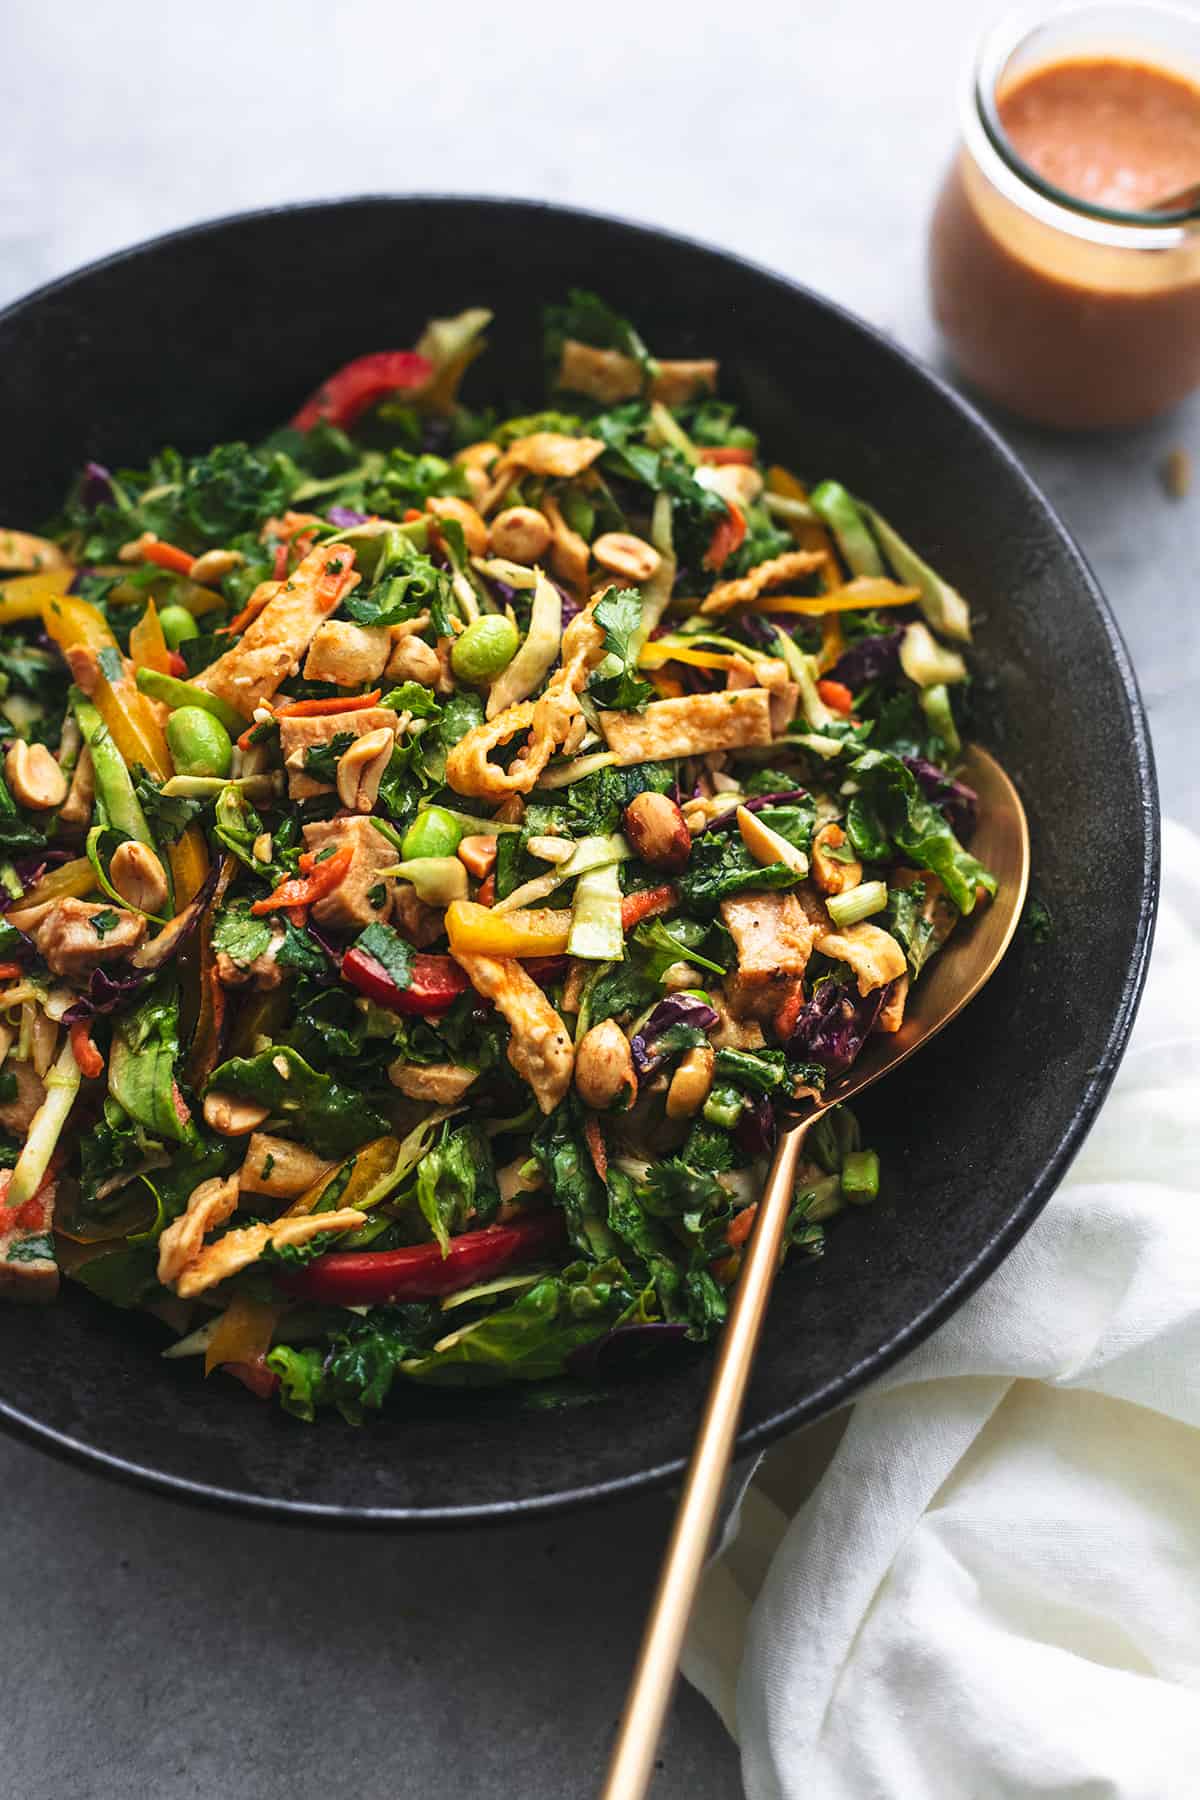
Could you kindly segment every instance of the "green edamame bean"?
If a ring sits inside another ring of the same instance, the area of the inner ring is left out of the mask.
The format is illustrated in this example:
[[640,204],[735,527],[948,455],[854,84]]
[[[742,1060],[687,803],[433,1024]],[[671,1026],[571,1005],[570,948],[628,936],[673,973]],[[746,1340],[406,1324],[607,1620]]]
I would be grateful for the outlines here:
[[451,650],[451,662],[454,673],[462,679],[469,681],[483,681],[498,675],[511,661],[518,648],[519,634],[513,622],[504,614],[486,614],[473,621],[456,639]]
[[168,647],[173,650],[177,650],[182,642],[200,636],[200,628],[194,616],[183,605],[168,605],[159,612],[159,622]]
[[419,814],[407,831],[402,841],[402,858],[408,860],[454,856],[464,832],[451,813],[441,807],[433,806]]
[[173,712],[167,722],[165,734],[177,775],[224,777],[229,774],[232,763],[232,741],[229,733],[215,717],[200,708],[188,706]]

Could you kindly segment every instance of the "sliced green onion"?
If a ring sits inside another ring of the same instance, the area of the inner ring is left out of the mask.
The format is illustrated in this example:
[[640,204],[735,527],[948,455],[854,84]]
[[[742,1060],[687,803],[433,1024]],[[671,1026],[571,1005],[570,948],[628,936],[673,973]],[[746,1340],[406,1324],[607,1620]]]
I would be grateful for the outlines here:
[[868,1149],[852,1151],[845,1156],[842,1167],[840,1181],[842,1195],[853,1204],[868,1204],[877,1198],[879,1190],[879,1160],[876,1152]]
[[[25,1142],[13,1171],[5,1201],[8,1209],[18,1208],[33,1197],[42,1182],[80,1087],[81,1075],[68,1035],[56,1061],[45,1077],[45,1098],[32,1119]],[[0,1208],[0,1224],[5,1209]]]
[[538,779],[538,790],[555,790],[572,784],[601,768],[615,764],[617,760],[616,752],[606,751],[577,758],[570,762],[547,768]]
[[231,788],[242,793],[250,800],[265,799],[275,796],[280,790],[282,784],[278,772],[256,774],[230,779],[213,776],[174,775],[164,783],[161,791],[166,798],[176,797],[200,799],[212,798]]
[[441,1299],[441,1309],[445,1311],[452,1310],[464,1304],[490,1297],[503,1292],[520,1290],[531,1286],[542,1280],[548,1271],[537,1271],[504,1275],[445,1296]]
[[696,447],[670,411],[661,401],[652,401],[649,411],[650,431],[647,436],[679,451],[691,465],[696,466],[700,459]]
[[947,686],[943,682],[921,689],[920,703],[931,731],[939,738],[952,758],[961,752],[961,742],[954,718]]
[[[518,887],[495,905],[492,911],[504,913],[536,903],[553,893],[566,882],[606,864],[615,864],[628,859],[633,853],[624,837],[619,833],[608,836],[594,836],[580,840],[570,858]],[[619,959],[623,953],[619,948],[613,959]]]
[[465,899],[468,893],[467,871],[457,856],[431,856],[406,860],[380,871],[380,880],[395,877],[410,881],[419,899],[434,906],[449,906],[454,900]]
[[967,678],[966,664],[959,654],[940,645],[924,623],[914,622],[907,627],[900,647],[900,662],[905,674],[921,688],[961,682]]
[[831,917],[839,927],[844,928],[857,923],[885,909],[888,901],[887,885],[879,879],[863,883],[840,894],[827,897],[826,906]]
[[834,535],[841,553],[854,576],[880,577],[885,574],[883,562],[866,521],[852,497],[841,484],[833,481],[823,481],[810,494],[811,509]]
[[971,635],[970,609],[964,597],[924,562],[873,507],[862,503],[862,510],[897,577],[903,582],[920,589],[920,607],[929,624],[949,637],[969,642]]
[[707,1123],[729,1130],[733,1129],[740,1117],[745,1103],[743,1094],[739,1089],[729,1084],[714,1084],[703,1110],[703,1117]]
[[596,962],[611,962],[623,959],[624,948],[621,918],[621,893],[618,862],[612,862],[581,875],[576,886],[572,918],[567,947],[568,954]]

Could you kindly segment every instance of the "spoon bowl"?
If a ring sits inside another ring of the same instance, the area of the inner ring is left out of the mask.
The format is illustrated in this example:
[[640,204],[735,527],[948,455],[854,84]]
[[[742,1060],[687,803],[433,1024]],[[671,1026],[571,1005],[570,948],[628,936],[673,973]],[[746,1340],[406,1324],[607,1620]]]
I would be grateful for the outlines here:
[[801,1149],[811,1126],[831,1108],[852,1098],[912,1055],[962,1011],[999,966],[1019,923],[1028,890],[1030,847],[1028,823],[1017,789],[1000,764],[987,752],[974,745],[963,756],[963,771],[979,797],[979,820],[970,849],[997,878],[997,895],[955,930],[914,989],[899,1032],[872,1035],[854,1066],[796,1114],[781,1134],[764,1189],[730,1315],[721,1339],[714,1371],[601,1800],[640,1800],[648,1786],[690,1614],[732,1458],[741,1410],[782,1249]]

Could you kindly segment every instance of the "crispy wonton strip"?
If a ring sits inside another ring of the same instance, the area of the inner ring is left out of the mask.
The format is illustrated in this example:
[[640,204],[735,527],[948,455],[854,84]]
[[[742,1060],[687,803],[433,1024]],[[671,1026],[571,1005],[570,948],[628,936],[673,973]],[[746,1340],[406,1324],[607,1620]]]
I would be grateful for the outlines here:
[[[562,663],[538,701],[523,700],[469,731],[447,754],[446,781],[458,794],[499,800],[510,794],[530,792],[557,748],[570,753],[577,745],[585,726],[577,691],[605,654],[605,635],[593,620],[594,601],[570,623],[562,637]],[[492,751],[508,743],[523,730],[529,729],[529,742],[506,770],[490,760]]]
[[324,1232],[337,1232],[355,1229],[367,1222],[367,1216],[354,1207],[300,1216],[285,1216],[270,1223],[261,1223],[227,1232],[212,1243],[203,1246],[176,1279],[176,1290],[181,1298],[190,1298],[214,1286],[256,1261],[270,1244],[282,1247],[304,1243]]
[[828,559],[823,552],[807,550],[789,551],[758,565],[742,577],[716,583],[702,603],[700,609],[706,615],[723,613],[738,605],[752,601],[771,587],[824,568]]
[[608,710],[600,714],[601,729],[620,766],[753,745],[766,745],[772,741],[770,695],[764,687],[751,688],[667,699],[649,703],[641,713]]
[[539,986],[516,959],[458,952],[455,957],[478,993],[492,1000],[512,1029],[507,1057],[517,1074],[530,1086],[543,1113],[550,1114],[564,1097],[571,1083],[575,1049],[564,1023]]
[[325,543],[309,553],[245,631],[241,641],[193,679],[250,719],[256,706],[271,698],[285,679],[296,671],[317,629],[361,579],[353,570],[354,550],[342,543]]

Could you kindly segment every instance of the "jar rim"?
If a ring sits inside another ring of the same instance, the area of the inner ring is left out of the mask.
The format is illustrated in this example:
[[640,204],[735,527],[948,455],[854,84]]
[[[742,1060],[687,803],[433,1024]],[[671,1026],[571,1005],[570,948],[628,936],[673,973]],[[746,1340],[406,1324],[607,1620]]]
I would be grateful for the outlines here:
[[1004,16],[983,38],[968,86],[968,141],[978,156],[980,134],[1009,175],[1009,188],[1013,178],[1043,202],[1036,210],[1046,218],[1048,208],[1064,215],[1050,221],[1078,234],[1127,245],[1136,231],[1139,247],[1170,248],[1193,234],[1189,228],[1200,223],[1200,191],[1194,205],[1172,210],[1126,210],[1100,205],[1072,194],[1051,182],[1020,155],[1003,127],[996,96],[1008,65],[1028,40],[1047,27],[1091,20],[1107,10],[1197,29],[1197,14],[1193,9],[1153,0],[1137,0],[1132,4],[1106,6],[1067,0],[1065,4],[1034,9],[1027,7]]

